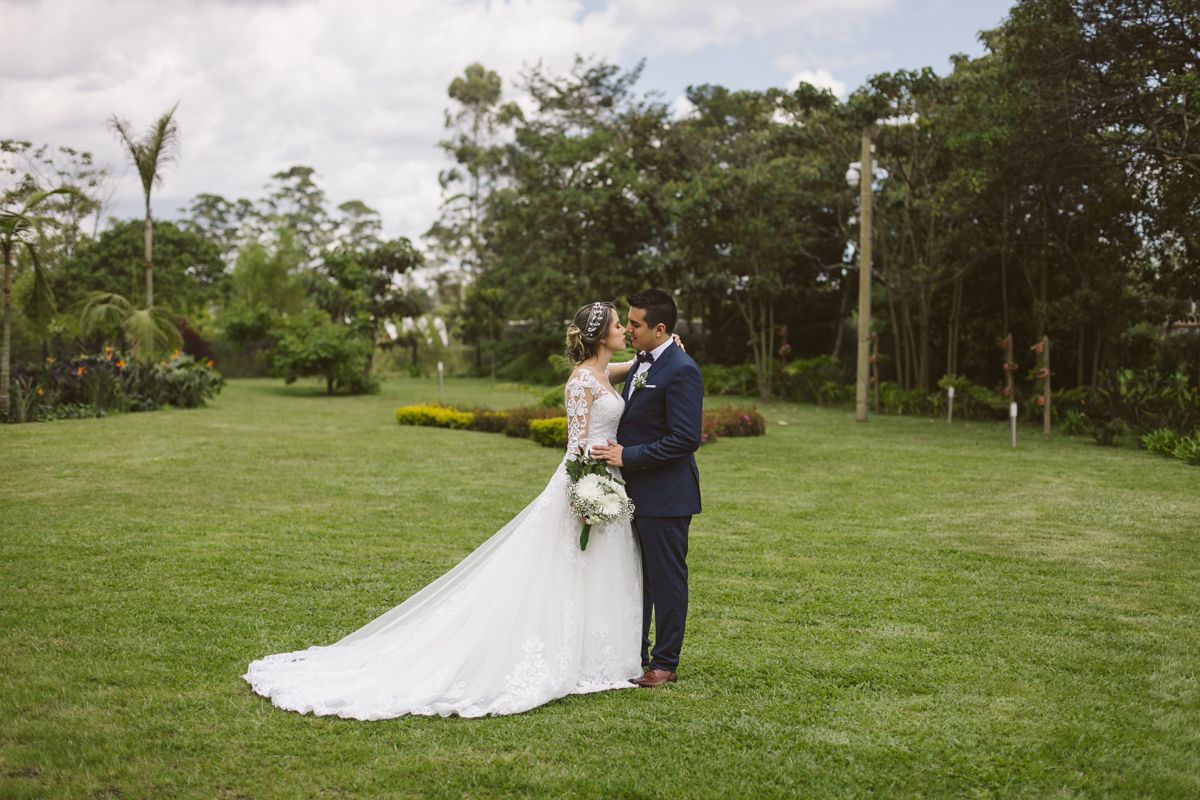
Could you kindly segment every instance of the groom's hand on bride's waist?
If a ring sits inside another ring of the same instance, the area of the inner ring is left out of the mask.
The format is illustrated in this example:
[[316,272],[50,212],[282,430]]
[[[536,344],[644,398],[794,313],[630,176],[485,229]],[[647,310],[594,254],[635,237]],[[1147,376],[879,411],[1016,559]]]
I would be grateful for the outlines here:
[[606,445],[593,445],[591,448],[591,455],[598,460],[605,462],[611,466],[618,467],[623,466],[622,457],[623,447],[614,440],[609,439]]

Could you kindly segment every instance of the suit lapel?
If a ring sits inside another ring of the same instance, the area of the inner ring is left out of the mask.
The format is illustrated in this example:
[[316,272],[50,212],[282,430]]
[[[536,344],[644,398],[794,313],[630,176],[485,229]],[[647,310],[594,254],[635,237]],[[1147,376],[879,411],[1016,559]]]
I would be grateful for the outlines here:
[[[674,356],[677,349],[677,345],[672,345],[662,352],[661,356],[655,360],[645,374],[646,378],[646,383],[649,384],[656,374],[660,373]],[[622,414],[622,418],[628,414],[633,402],[635,394],[631,389],[634,379],[632,376],[627,379],[625,386],[625,408]]]

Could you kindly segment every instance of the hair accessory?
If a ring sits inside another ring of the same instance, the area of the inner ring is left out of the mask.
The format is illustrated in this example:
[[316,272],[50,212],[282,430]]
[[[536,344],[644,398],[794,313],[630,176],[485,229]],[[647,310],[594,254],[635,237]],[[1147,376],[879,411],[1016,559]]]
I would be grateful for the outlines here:
[[606,317],[605,310],[605,305],[601,302],[593,302],[586,328],[586,334],[589,338],[595,338],[599,331],[601,325]]

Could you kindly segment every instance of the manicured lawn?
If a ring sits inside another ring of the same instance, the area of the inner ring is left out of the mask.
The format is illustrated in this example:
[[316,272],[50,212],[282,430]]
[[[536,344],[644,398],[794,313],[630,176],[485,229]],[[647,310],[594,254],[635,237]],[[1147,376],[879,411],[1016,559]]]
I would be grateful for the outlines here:
[[[558,452],[500,435],[399,427],[390,413],[397,404],[437,399],[435,382],[393,377],[377,397],[325,399],[313,387],[235,380],[209,408],[0,428],[0,797],[632,797],[942,797],[951,798],[1200,797],[1200,470],[1172,460],[1024,431],[1019,449],[1010,450],[1004,426],[883,417],[858,426],[847,411],[788,405],[762,407],[770,425],[766,438],[719,441],[699,454],[706,508],[691,529],[692,606],[680,682],[674,687],[567,698],[521,716],[478,720],[411,718],[371,723],[305,717],[276,710],[239,679],[251,658],[338,639],[452,566],[535,496],[559,461]],[[452,379],[446,401],[507,406],[535,399],[519,387]]]

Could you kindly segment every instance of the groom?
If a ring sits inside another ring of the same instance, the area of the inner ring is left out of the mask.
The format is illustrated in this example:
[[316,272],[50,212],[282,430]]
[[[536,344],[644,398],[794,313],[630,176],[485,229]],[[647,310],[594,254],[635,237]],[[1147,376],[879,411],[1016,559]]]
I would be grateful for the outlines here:
[[[633,527],[639,541],[643,563],[643,613],[642,662],[645,673],[631,682],[644,687],[656,687],[675,680],[684,634],[688,600],[686,557],[691,516],[701,511],[698,470],[693,454],[701,444],[703,383],[698,365],[671,340],[678,313],[671,295],[659,290],[647,290],[629,297],[628,327],[633,347],[639,350],[637,368],[626,377],[623,393],[626,403],[615,441],[591,449],[594,456],[622,469],[628,494],[636,506]],[[652,613],[655,621],[655,644],[650,651],[649,629]]]

